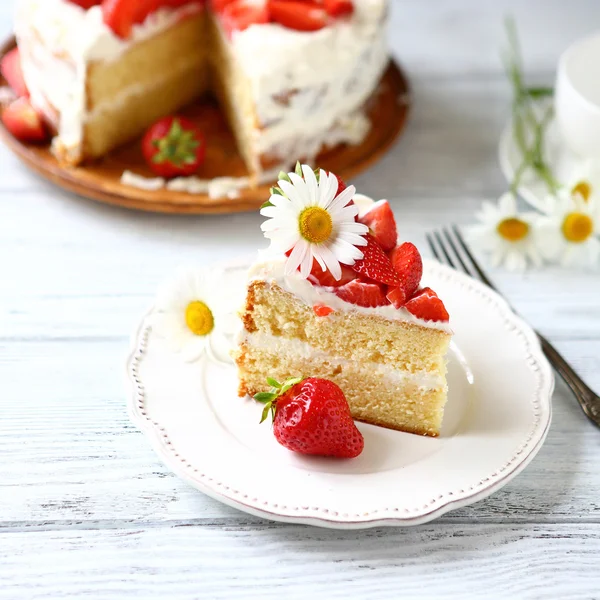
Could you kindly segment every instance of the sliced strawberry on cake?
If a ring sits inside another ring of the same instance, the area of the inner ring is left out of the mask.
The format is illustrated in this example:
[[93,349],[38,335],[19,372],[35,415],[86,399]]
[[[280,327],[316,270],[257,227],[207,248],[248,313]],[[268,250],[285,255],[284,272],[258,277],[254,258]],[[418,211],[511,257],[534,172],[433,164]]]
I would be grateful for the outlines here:
[[327,11],[318,2],[313,2],[297,0],[269,0],[268,6],[271,17],[273,21],[287,28],[302,31],[316,31],[322,29],[327,25],[329,18]]
[[367,245],[360,250],[363,252],[363,258],[356,260],[352,267],[355,272],[374,281],[392,286],[397,285],[400,280],[390,260],[381,247],[372,235],[366,234]]
[[388,201],[386,200],[382,200],[373,203],[371,207],[365,212],[359,216],[358,221],[368,226],[371,234],[386,253],[396,247],[398,237],[396,224],[394,216]]
[[230,34],[234,31],[242,31],[253,25],[269,23],[270,15],[266,0],[235,0],[228,2],[221,1],[221,7],[220,11],[221,21],[224,29]]
[[441,322],[445,322],[449,320],[449,315],[443,303],[432,289],[427,287],[419,291],[418,293],[405,304],[405,309],[418,318],[426,321]]
[[405,242],[391,251],[389,256],[394,269],[398,277],[398,281],[396,285],[390,287],[387,296],[391,303],[397,308],[401,308],[414,293],[417,289],[421,280],[423,272],[423,265],[421,256],[415,245],[409,242]]

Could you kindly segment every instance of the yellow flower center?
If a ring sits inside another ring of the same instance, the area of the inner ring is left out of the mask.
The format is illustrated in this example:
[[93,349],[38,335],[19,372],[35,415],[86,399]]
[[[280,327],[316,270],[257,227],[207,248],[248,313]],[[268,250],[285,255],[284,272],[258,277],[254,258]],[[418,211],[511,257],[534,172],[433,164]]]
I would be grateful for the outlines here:
[[574,195],[579,195],[584,201],[588,202],[592,190],[592,186],[586,181],[582,180],[577,183],[571,190],[571,195],[576,196]]
[[503,219],[497,226],[497,231],[500,236],[506,240],[512,242],[517,242],[525,238],[529,232],[529,226],[526,222],[514,217]]
[[330,214],[324,209],[320,207],[312,206],[303,210],[299,217],[299,227],[301,235],[308,241],[316,244],[324,242],[330,238],[333,228],[333,223]]
[[582,213],[574,212],[568,214],[565,218],[562,225],[562,231],[564,236],[569,242],[578,243],[583,242],[593,234],[593,222],[590,216]]
[[202,336],[209,334],[214,329],[214,318],[212,312],[208,306],[203,301],[193,301],[188,304],[185,313],[185,318],[187,326],[195,335]]

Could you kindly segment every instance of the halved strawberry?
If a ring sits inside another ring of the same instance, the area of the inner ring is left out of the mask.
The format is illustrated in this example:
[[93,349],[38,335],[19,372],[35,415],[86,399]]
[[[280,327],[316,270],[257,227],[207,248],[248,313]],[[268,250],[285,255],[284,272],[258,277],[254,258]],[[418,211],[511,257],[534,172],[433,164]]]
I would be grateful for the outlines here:
[[321,267],[317,261],[313,261],[313,266],[308,280],[314,285],[318,285],[326,287],[339,287],[357,278],[356,273],[349,267],[342,264],[341,266],[342,274],[340,279],[337,281],[329,270],[323,271]]
[[96,5],[102,4],[102,0],[70,0],[72,4],[73,3],[87,10],[88,9]]
[[366,234],[367,245],[359,248],[363,253],[363,258],[356,261],[352,267],[354,271],[375,281],[393,286],[397,286],[401,280],[395,271],[390,260],[376,240],[370,234]]
[[159,7],[159,0],[103,0],[102,5],[103,16],[105,24],[112,29],[115,34],[124,39],[129,37],[134,24],[142,23],[150,13],[154,12]]
[[270,19],[269,10],[265,2],[257,2],[250,0],[234,0],[225,5],[222,9],[221,16],[223,27],[229,34],[233,31],[241,31],[255,24],[261,24],[268,23]]
[[436,293],[430,288],[426,287],[421,290],[412,298],[404,306],[409,312],[418,318],[431,321],[449,321],[449,315],[443,303],[438,297]]
[[328,14],[334,17],[338,17],[346,15],[352,14],[354,8],[352,0],[323,0],[324,7]]
[[406,242],[393,249],[389,256],[393,266],[399,278],[398,286],[404,295],[406,301],[413,295],[418,288],[423,272],[423,265],[421,256],[415,245],[409,242]]
[[272,20],[288,28],[303,31],[315,31],[321,29],[327,25],[328,19],[328,13],[316,2],[308,2],[297,0],[269,0],[269,9]]
[[397,229],[394,216],[388,201],[386,200],[381,200],[376,202],[363,214],[358,219],[359,222],[368,226],[372,234],[383,250],[387,252],[393,249],[397,243]]
[[32,142],[45,141],[49,138],[48,132],[40,115],[32,106],[28,98],[23,97],[13,101],[7,106],[2,113],[2,122],[11,134],[19,140]]
[[342,286],[334,289],[333,292],[344,301],[356,305],[366,307],[373,307],[382,306],[388,304],[387,300],[381,286],[376,283],[368,283],[359,279],[355,279]]
[[29,93],[22,73],[20,56],[18,48],[14,48],[3,57],[0,63],[0,71],[7,82],[18,97],[28,97]]

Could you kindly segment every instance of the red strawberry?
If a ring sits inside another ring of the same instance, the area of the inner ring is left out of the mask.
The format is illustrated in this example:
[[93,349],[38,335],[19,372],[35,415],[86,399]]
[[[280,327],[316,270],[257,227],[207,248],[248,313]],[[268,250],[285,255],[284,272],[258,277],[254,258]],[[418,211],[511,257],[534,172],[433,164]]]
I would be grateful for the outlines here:
[[380,200],[372,205],[369,210],[358,218],[358,221],[368,226],[372,235],[386,253],[391,250],[397,245],[397,228],[393,213],[387,200]]
[[352,14],[354,8],[353,4],[351,0],[323,0],[324,7],[328,14],[334,17],[338,17],[347,15]]
[[315,2],[308,2],[297,0],[269,0],[269,9],[272,20],[288,28],[303,31],[315,31],[321,29],[326,26],[328,19],[328,15],[326,11]]
[[395,271],[390,260],[381,247],[369,233],[366,237],[368,244],[359,248],[364,254],[362,259],[357,260],[352,267],[354,271],[377,282],[383,283],[394,286],[398,285],[400,281],[398,274]]
[[313,285],[318,285],[326,287],[338,287],[344,285],[352,280],[356,279],[356,273],[349,267],[342,264],[341,266],[342,274],[340,280],[335,279],[329,270],[323,271],[321,267],[317,261],[313,261],[313,265],[309,279]]
[[102,3],[102,0],[70,0],[72,4],[73,3],[87,10],[93,6],[98,5]]
[[113,31],[118,36],[125,39],[129,37],[134,24],[142,23],[150,13],[154,12],[160,5],[160,0],[102,0],[102,8],[104,21]]
[[281,384],[271,378],[267,380],[272,387],[270,392],[265,392],[254,395],[256,400],[265,404],[261,423],[270,413],[274,413],[273,430],[275,437],[280,444],[292,451],[310,455],[330,456],[342,458],[353,458],[359,455],[364,447],[364,438],[354,423],[347,401],[341,389],[334,383],[325,379],[311,377],[303,380],[293,379]]
[[49,135],[42,118],[36,110],[32,106],[28,98],[23,97],[13,101],[7,106],[2,113],[2,122],[10,133],[16,138],[22,141],[36,142],[48,140]]
[[189,176],[195,173],[204,160],[206,147],[206,143],[202,132],[196,127],[194,123],[185,118],[169,116],[159,120],[147,130],[142,141],[142,150],[147,163],[154,172],[163,177]]
[[330,174],[332,174],[336,177],[338,184],[338,188],[336,194],[337,195],[341,194],[347,187],[343,179],[336,174],[330,172]]
[[388,287],[388,290],[386,294],[386,297],[393,306],[398,309],[404,306],[407,302],[408,298],[402,288],[398,287]]
[[395,300],[388,297],[394,306],[399,307],[397,303],[403,304],[414,294],[418,287],[423,273],[423,265],[421,256],[415,245],[408,241],[393,249],[389,256],[393,266],[399,278],[399,292],[394,294]]
[[321,317],[325,317],[335,311],[332,308],[322,304],[315,304],[313,307],[313,311],[316,316]]
[[233,1],[234,0],[211,0],[210,3],[212,7],[212,9],[216,12],[221,12],[225,7],[227,5]]
[[22,97],[30,96],[22,73],[19,50],[18,48],[14,48],[3,57],[0,63],[0,72],[6,80],[8,84],[16,94],[17,96]]
[[381,287],[376,283],[366,282],[359,279],[354,280],[340,287],[335,288],[333,292],[343,300],[351,304],[366,307],[373,307],[382,306],[388,304],[386,297]]
[[449,321],[449,315],[443,303],[434,291],[427,287],[421,290],[405,304],[405,308],[413,315],[421,319],[432,321]]
[[223,26],[227,32],[238,31],[244,30],[254,24],[261,24],[268,23],[270,19],[269,11],[265,2],[254,2],[251,0],[234,0],[225,5],[222,9],[221,16]]

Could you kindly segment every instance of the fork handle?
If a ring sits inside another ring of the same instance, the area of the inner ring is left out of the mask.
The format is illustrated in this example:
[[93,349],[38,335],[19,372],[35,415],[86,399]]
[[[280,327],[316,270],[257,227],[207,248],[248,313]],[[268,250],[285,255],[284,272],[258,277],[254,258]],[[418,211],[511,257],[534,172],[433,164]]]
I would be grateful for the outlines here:
[[600,405],[594,402],[595,394],[583,381],[570,366],[562,356],[547,339],[536,331],[543,351],[549,361],[574,394],[583,411],[586,415],[596,426],[600,426],[599,422],[600,414]]

